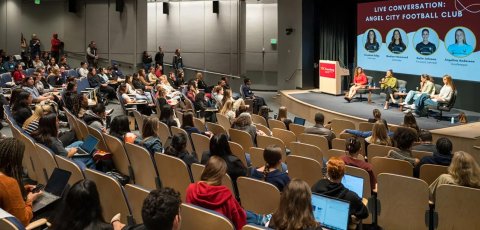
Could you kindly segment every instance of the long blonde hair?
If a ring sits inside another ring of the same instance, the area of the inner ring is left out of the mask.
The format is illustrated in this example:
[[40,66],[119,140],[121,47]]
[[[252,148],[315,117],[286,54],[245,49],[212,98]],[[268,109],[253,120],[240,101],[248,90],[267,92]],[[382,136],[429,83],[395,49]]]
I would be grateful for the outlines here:
[[453,80],[451,76],[449,75],[445,75],[442,77],[446,79],[446,85],[448,85],[453,89],[451,90],[456,90],[456,88],[454,84],[453,85]]
[[277,119],[278,120],[282,121],[287,118],[287,108],[284,106],[283,106],[279,107],[279,109]]
[[371,139],[370,139],[372,144],[376,144],[385,145],[391,146],[392,144],[390,139],[388,136],[387,130],[385,126],[382,121],[377,121],[373,126]]
[[211,156],[208,161],[202,174],[201,175],[201,181],[203,181],[210,185],[218,186],[222,184],[222,180],[225,175],[227,171],[227,165],[226,163],[223,159],[218,156]]
[[476,161],[469,153],[463,151],[459,151],[454,153],[450,166],[448,168],[448,173],[453,177],[456,184],[469,187],[478,188],[480,187],[480,170],[479,166]]
[[226,103],[222,105],[220,112],[220,114],[225,115],[226,115],[228,111],[233,111],[233,101],[229,100],[225,102]]
[[52,106],[51,106],[47,104],[45,105],[37,104],[33,113],[24,123],[22,128],[25,129],[33,122],[35,121],[39,121],[41,117],[42,117],[46,114],[53,112]]

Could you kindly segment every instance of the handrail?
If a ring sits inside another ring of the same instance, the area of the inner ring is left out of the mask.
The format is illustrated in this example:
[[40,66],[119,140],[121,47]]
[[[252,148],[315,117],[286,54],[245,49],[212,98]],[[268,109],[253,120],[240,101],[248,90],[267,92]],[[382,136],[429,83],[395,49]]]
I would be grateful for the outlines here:
[[[197,69],[189,67],[184,67],[183,69],[191,70],[193,71],[205,73],[211,74],[224,76],[228,76],[232,78],[238,78],[238,79],[242,77],[234,75],[229,74],[214,72],[205,70]],[[164,63],[164,65],[170,66],[174,66],[172,64]]]
[[297,72],[299,70],[304,70],[302,69],[295,69],[295,70],[290,76],[290,77],[285,79],[285,81],[290,81]]

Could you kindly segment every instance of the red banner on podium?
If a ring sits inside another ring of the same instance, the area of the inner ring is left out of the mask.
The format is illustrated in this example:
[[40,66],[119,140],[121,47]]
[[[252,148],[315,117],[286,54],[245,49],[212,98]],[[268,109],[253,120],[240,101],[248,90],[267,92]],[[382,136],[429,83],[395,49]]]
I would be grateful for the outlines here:
[[320,74],[319,72],[320,77],[335,78],[336,76],[336,67],[335,63],[328,63],[320,62],[320,69],[319,67]]

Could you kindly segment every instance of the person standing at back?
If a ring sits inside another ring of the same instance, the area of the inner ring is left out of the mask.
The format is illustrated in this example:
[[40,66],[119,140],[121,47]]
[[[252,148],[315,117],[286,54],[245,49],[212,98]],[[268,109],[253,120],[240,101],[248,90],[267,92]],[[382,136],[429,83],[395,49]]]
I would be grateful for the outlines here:
[[177,74],[178,74],[181,70],[182,72],[184,67],[183,60],[180,53],[180,49],[176,49],[175,52],[175,54],[173,58],[172,64],[173,68]]
[[92,67],[96,68],[99,56],[98,57],[97,49],[95,41],[91,41],[87,48],[86,53],[86,58],[89,66]]
[[60,60],[60,49],[61,43],[62,43],[60,39],[58,39],[58,34],[56,33],[54,33],[51,40],[51,57],[55,58],[55,60]]
[[41,54],[41,46],[40,48],[41,43],[36,34],[32,34],[32,39],[30,41],[30,51],[31,59],[34,59],[35,56]]
[[160,65],[162,66],[162,70],[164,70],[164,53],[161,46],[158,47],[159,51],[156,54],[154,58],[155,60],[155,65]]

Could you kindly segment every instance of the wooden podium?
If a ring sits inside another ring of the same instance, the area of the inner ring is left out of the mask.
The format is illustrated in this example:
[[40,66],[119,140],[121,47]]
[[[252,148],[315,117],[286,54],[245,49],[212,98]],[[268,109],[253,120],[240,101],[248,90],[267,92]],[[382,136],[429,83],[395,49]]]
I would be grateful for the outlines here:
[[342,81],[342,76],[346,76],[349,75],[349,70],[340,66],[338,61],[320,60],[319,63],[319,90],[324,93],[335,95],[339,95],[343,94],[341,90]]

